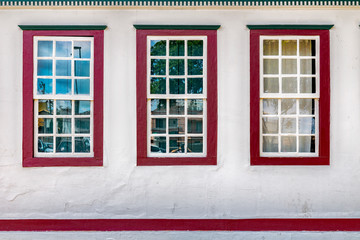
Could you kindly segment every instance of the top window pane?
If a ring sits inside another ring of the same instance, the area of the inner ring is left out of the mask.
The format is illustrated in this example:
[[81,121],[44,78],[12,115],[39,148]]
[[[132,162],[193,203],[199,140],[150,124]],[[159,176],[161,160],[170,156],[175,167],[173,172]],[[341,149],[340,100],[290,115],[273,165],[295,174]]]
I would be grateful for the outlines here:
[[315,40],[300,40],[299,42],[299,46],[300,56],[316,56],[316,47]]
[[203,41],[201,40],[189,40],[188,43],[188,56],[203,56]]
[[153,56],[166,56],[166,40],[151,40],[151,46],[150,55]]
[[75,41],[74,44],[74,57],[77,58],[90,58],[91,56],[91,51],[90,46],[91,48],[91,43],[88,41]]
[[70,41],[57,41],[56,44],[56,57],[71,57],[72,53],[72,42]]
[[279,55],[279,41],[277,40],[264,40],[263,45],[263,55]]
[[52,57],[53,51],[53,41],[38,41],[38,57]]
[[282,40],[282,55],[297,55],[297,40]]
[[184,56],[184,53],[185,45],[183,40],[171,40],[170,42],[169,51],[170,56]]

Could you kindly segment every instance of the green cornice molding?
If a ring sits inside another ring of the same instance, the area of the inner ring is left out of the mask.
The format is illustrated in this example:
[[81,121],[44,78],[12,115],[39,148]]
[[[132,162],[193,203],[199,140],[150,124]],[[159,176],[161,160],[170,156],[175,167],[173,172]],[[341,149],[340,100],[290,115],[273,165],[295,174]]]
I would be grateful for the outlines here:
[[360,0],[351,1],[341,0],[336,1],[330,0],[272,0],[274,1],[268,0],[158,0],[160,1],[152,0],[22,0],[0,0],[0,7],[103,7],[101,6],[108,7],[116,6],[123,7],[267,7],[265,6],[274,7],[299,6],[302,7],[315,7],[338,6],[336,7],[360,6]]
[[104,30],[108,27],[105,25],[18,25],[20,29],[25,30]]
[[327,30],[331,29],[334,25],[293,25],[289,25],[285,24],[287,25],[247,25],[247,27],[251,30],[267,30],[271,29],[276,30]]
[[135,28],[139,30],[215,30],[219,29],[221,25],[141,25],[135,24],[134,27]]

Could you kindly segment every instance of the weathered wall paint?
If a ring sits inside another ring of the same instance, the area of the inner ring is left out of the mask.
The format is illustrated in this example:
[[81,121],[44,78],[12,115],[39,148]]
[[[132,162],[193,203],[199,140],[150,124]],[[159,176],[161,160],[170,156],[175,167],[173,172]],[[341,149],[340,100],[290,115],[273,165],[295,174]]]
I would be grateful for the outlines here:
[[[187,218],[328,217],[360,217],[360,177],[360,155],[358,149],[360,85],[359,81],[360,71],[360,8],[327,9],[283,8],[236,9],[232,10],[219,8],[211,10],[154,10],[88,9],[84,10],[68,9],[34,9],[18,10],[0,9],[0,27],[2,31],[0,45],[0,113],[1,117],[0,136],[0,218]],[[94,167],[22,168],[22,31],[18,28],[20,24],[71,24],[108,25],[105,31],[104,74],[104,167]],[[222,26],[218,31],[218,166],[170,166],[136,167],[136,50],[136,31],[132,24],[209,24]],[[331,166],[249,166],[249,31],[246,24],[287,24],[336,24],[330,32],[331,62]],[[258,233],[267,235],[271,239],[281,239],[276,234],[287,236],[293,233]],[[350,239],[358,237],[357,233],[342,233]],[[72,240],[79,234],[66,233]],[[126,239],[143,239],[129,234]],[[30,239],[17,232],[18,239]],[[194,233],[200,240],[203,233]],[[124,239],[115,235],[114,239]],[[150,233],[157,238],[157,233]]]

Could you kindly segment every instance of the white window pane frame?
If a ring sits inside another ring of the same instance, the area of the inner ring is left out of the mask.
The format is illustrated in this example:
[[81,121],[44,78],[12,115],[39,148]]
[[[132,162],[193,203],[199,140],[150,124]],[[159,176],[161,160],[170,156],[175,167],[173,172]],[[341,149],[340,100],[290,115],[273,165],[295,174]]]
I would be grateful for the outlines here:
[[[206,157],[207,149],[207,36],[148,36],[147,39],[147,153],[148,157],[166,157],[170,158],[183,157]],[[161,77],[166,78],[166,94],[150,94],[150,80],[154,77]],[[169,134],[168,130],[169,122],[169,118],[176,118],[181,117],[185,119],[184,134]],[[187,82],[188,77],[195,78],[203,78],[203,94],[187,94],[188,80]],[[203,40],[203,56],[188,56],[187,41],[190,40]],[[169,40],[184,40],[185,43],[184,48],[184,56],[169,56]],[[152,40],[166,40],[166,56],[151,56],[150,50]],[[185,141],[185,153],[169,153],[170,143],[170,137],[184,137]],[[190,59],[199,59],[203,60],[203,75],[188,75],[188,69],[187,60]],[[203,115],[188,115],[187,112],[188,100],[192,99],[196,99],[203,100]],[[184,75],[169,75],[169,59],[184,59]],[[151,99],[166,99],[166,115],[151,115]],[[151,134],[151,118],[166,118],[166,134]],[[151,59],[162,59],[166,60],[166,75],[151,75]],[[177,78],[185,78],[185,93],[176,95],[174,94],[170,94],[170,78],[174,79]],[[202,137],[203,141],[203,148],[201,153],[191,153],[187,152],[188,141],[188,137]],[[166,153],[157,153],[151,152],[151,137],[166,137]],[[184,115],[169,115],[170,107],[170,99],[184,99]],[[188,118],[195,119],[202,119],[203,129],[202,134],[196,133],[187,133],[188,129]]]
[[[94,157],[94,153],[93,148],[94,140],[93,136],[94,132],[94,114],[93,110],[94,100],[94,37],[69,37],[47,36],[36,36],[34,39],[33,49],[34,53],[33,80],[34,121],[34,157],[45,157],[49,158],[60,157]],[[82,42],[90,42],[90,58],[74,58],[74,42]],[[72,152],[66,153],[56,153],[56,137],[71,137],[72,148]],[[55,57],[56,45],[56,41],[61,41],[72,42],[71,52],[71,57]],[[53,60],[52,68],[53,76],[37,76],[37,69],[38,60]],[[56,76],[56,60],[71,60],[71,76]],[[48,134],[38,133],[38,118],[49,118],[53,119],[53,134]],[[79,60],[90,61],[90,72],[89,76],[75,76],[75,60]],[[52,41],[53,47],[52,57],[38,57],[38,41]],[[74,91],[75,79],[90,79],[90,90],[89,94],[75,94]],[[42,153],[38,151],[38,137],[53,137],[53,152]],[[56,94],[56,79],[71,79],[71,94]],[[71,133],[67,134],[59,134],[56,132],[57,124],[57,118],[71,118]],[[75,137],[90,137],[90,152],[75,152]],[[56,104],[58,100],[71,100],[71,115],[56,115]],[[90,118],[90,133],[75,133],[75,119],[79,119],[81,118]],[[37,89],[38,79],[52,79],[52,94],[38,94]],[[39,100],[53,100],[53,115],[39,115],[38,110]],[[90,115],[75,115],[75,100],[90,101]]]
[[[320,48],[320,40],[319,36],[308,36],[302,35],[300,36],[285,35],[281,36],[260,36],[260,80],[260,128],[260,157],[315,157],[319,156],[319,110],[320,88],[320,68],[319,64]],[[299,117],[315,117],[315,134],[303,134],[299,133]],[[315,152],[299,152],[299,136],[315,136]],[[300,56],[299,43],[300,40],[315,40],[315,56]],[[300,115],[299,108],[299,99],[314,99],[315,105],[314,115]],[[263,133],[263,117],[276,117],[278,120],[278,133],[275,134]],[[300,77],[315,77],[315,93],[300,93]],[[296,152],[281,152],[281,136],[296,136]],[[297,93],[282,93],[282,77],[296,77],[297,81]],[[273,136],[278,138],[278,152],[263,152],[263,136]],[[282,40],[297,40],[297,51],[296,55],[290,56],[282,56]],[[277,114],[271,115],[263,115],[263,99],[278,99],[278,110]],[[282,99],[296,99],[296,113],[292,115],[281,115],[281,103]],[[264,45],[263,47],[264,40],[278,40],[279,48],[278,46],[279,55],[264,55],[263,53]],[[270,77],[278,78],[279,88],[278,93],[265,93],[264,88],[264,77]],[[300,74],[300,61],[303,59],[315,59],[315,74]],[[282,74],[282,59],[296,59],[297,63],[297,69],[296,74]],[[281,118],[295,118],[296,122],[295,127],[297,132],[293,133],[281,133]],[[264,74],[264,59],[278,59],[278,74]]]

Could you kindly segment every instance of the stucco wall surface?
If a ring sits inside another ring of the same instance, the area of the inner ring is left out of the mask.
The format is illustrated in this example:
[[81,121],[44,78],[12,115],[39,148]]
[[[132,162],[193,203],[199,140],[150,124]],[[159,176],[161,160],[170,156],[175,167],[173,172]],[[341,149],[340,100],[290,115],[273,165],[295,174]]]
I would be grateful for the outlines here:
[[[0,218],[201,218],[310,217],[360,217],[360,156],[358,145],[360,109],[360,66],[360,8],[280,8],[195,9],[185,10],[167,8],[154,10],[110,8],[64,9],[0,9],[0,70]],[[65,24],[106,24],[104,62],[104,167],[58,167],[22,168],[22,31],[18,28],[18,24]],[[221,24],[218,34],[218,166],[168,166],[136,167],[136,31],[132,24]],[[249,31],[246,24],[336,24],[330,32],[331,51],[331,166],[249,166]],[[114,232],[113,239],[133,239],[131,234],[118,235]],[[274,237],[269,239],[285,239],[286,233],[273,233]],[[360,236],[356,233],[341,233],[353,240]],[[228,235],[224,239],[241,239],[246,233],[236,238],[231,238],[230,233],[216,233]],[[196,239],[202,239],[203,233],[182,233],[197,235]],[[31,239],[17,232],[18,239]],[[157,233],[149,233],[149,239],[156,238]],[[39,240],[45,235],[34,233]],[[70,232],[67,239],[76,239]],[[15,239],[4,233],[7,239]],[[299,239],[294,234],[290,239]]]

